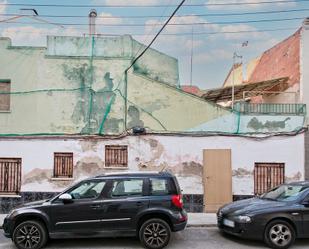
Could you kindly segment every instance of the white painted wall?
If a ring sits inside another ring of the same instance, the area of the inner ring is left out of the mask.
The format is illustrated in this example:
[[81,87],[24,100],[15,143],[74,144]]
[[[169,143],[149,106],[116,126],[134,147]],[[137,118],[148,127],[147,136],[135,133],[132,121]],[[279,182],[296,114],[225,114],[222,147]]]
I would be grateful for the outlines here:
[[[81,162],[93,163],[99,166],[98,170],[91,172],[91,168],[84,170],[82,175],[75,175],[75,181],[88,176],[98,174],[104,171],[104,145],[116,144],[128,145],[129,163],[129,169],[134,171],[139,170],[141,165],[146,165],[149,170],[160,169],[166,167],[172,169],[179,177],[180,184],[185,194],[203,194],[202,178],[201,173],[195,173],[197,168],[201,170],[201,166],[203,163],[203,149],[232,149],[232,167],[234,171],[240,168],[252,172],[254,167],[254,162],[280,162],[285,163],[286,176],[290,179],[296,179],[303,180],[304,176],[304,135],[300,134],[296,136],[280,136],[264,139],[221,136],[199,137],[154,136],[150,135],[144,136],[132,136],[120,139],[100,139],[95,142],[75,139],[9,139],[1,138],[0,143],[0,157],[22,157],[22,170],[23,178],[38,169],[49,173],[49,177],[33,180],[32,182],[22,185],[22,191],[58,191],[64,188],[65,186],[51,180],[53,167],[53,152],[74,152],[74,170],[77,171],[77,165]],[[233,175],[233,193],[238,195],[241,194],[253,194],[253,179],[252,174]],[[184,171],[183,162],[187,165],[193,164],[198,165],[195,169],[188,166]]]

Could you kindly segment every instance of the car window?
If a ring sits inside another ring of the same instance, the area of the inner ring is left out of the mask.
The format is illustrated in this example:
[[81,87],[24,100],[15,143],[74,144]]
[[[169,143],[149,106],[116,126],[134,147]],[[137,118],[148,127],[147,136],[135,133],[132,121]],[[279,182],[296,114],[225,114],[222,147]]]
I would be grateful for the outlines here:
[[167,179],[151,178],[150,179],[150,194],[153,195],[169,195],[170,193],[168,181]]
[[112,197],[116,197],[133,196],[141,196],[143,192],[143,179],[127,179],[125,180],[117,180],[113,182],[113,184],[111,194]]
[[106,182],[104,181],[86,181],[88,182],[84,182],[72,190],[68,192],[72,197],[74,199],[91,199],[98,198],[102,191],[104,187]]
[[300,185],[291,185],[285,184],[271,190],[265,194],[261,196],[261,198],[279,201],[293,201],[297,199],[303,192],[303,191],[307,189],[308,188]]

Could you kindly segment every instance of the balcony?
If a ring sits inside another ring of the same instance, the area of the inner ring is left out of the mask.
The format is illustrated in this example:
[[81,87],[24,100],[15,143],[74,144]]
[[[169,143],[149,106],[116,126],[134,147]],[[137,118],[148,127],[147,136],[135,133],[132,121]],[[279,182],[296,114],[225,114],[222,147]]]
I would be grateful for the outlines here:
[[304,104],[279,104],[261,103],[257,104],[253,103],[239,102],[234,104],[234,110],[245,114],[260,114],[287,115],[300,115],[305,116],[306,114],[306,105]]

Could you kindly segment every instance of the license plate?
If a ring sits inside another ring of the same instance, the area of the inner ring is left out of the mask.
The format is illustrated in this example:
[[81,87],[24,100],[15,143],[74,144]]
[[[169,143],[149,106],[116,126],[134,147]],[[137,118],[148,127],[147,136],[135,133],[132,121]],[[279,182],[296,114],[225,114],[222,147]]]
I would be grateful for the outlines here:
[[228,220],[229,219],[224,219],[223,222],[224,225],[230,227],[234,228],[235,226],[235,225],[234,221]]

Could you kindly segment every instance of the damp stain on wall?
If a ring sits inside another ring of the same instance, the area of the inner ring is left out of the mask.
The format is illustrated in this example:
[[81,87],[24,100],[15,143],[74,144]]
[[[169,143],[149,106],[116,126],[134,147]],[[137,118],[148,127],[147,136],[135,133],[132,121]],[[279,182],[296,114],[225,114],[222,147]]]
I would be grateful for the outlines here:
[[260,121],[255,117],[248,122],[247,128],[252,129],[257,131],[260,130],[266,129],[270,131],[277,131],[283,129],[285,129],[286,125],[286,122],[290,120],[292,118],[288,117],[281,121],[268,121],[264,122],[264,123]]
[[[91,66],[87,63],[74,65],[70,64],[62,64],[63,74],[67,79],[74,83],[80,89],[74,109],[70,119],[77,125],[82,123],[81,133],[85,134],[112,133],[120,133],[120,124],[124,122],[122,118],[109,117],[111,111],[116,102],[116,94],[114,90],[114,83],[110,72],[106,72],[102,79],[95,75],[97,69],[95,66]],[[101,87],[99,89],[95,90],[91,87],[95,83]]]

